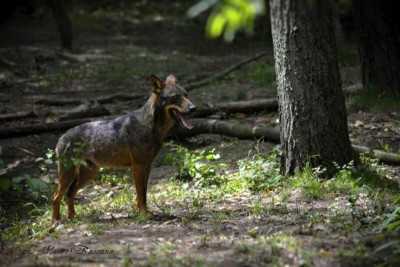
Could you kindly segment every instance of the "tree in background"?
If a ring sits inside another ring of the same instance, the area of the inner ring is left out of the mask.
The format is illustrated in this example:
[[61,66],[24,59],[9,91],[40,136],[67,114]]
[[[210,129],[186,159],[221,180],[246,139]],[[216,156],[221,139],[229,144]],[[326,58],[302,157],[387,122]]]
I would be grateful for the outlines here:
[[48,0],[48,4],[52,10],[59,30],[62,47],[69,50],[72,50],[73,46],[73,35],[71,19],[69,17],[65,9],[64,4],[61,0]]
[[[286,175],[295,173],[309,162],[314,166],[324,165],[331,170],[334,162],[342,166],[355,158],[355,154],[350,143],[347,124],[347,117],[338,64],[331,5],[329,1],[323,0],[272,0],[269,2],[274,47],[275,67],[277,76],[280,123],[280,141],[282,149],[281,166],[281,173]],[[251,0],[243,1],[229,0],[218,5],[214,8],[207,25],[207,31],[211,37],[220,36],[224,31],[228,31],[228,37],[232,36],[230,32],[239,29],[251,30],[253,25],[248,23],[248,18],[255,18],[257,8],[264,2],[260,0]],[[241,16],[240,9],[243,5],[247,5],[248,15]],[[204,0],[199,3],[217,3],[217,1],[210,1]],[[208,6],[202,5],[203,9],[195,6],[198,10],[203,11]],[[236,14],[232,16],[232,12],[226,10],[236,9]],[[234,39],[225,37],[226,40]]]
[[364,88],[375,87],[381,91],[391,93],[400,93],[400,6],[400,2],[396,0],[379,1],[373,0],[354,0],[355,21],[359,43],[359,52],[361,64],[362,78]]

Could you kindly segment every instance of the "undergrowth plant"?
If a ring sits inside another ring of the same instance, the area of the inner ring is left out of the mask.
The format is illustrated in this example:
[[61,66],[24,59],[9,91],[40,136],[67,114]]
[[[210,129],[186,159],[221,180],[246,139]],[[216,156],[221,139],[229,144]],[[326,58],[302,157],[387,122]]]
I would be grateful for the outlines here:
[[348,96],[347,103],[348,107],[355,110],[357,109],[372,110],[376,111],[397,110],[400,108],[400,94],[387,94],[374,86],[369,86],[361,90]]
[[284,180],[283,176],[279,174],[279,165],[278,161],[279,153],[279,148],[275,148],[267,159],[264,157],[257,151],[250,160],[238,160],[238,170],[240,177],[246,181],[249,189],[253,192],[257,193],[272,190],[281,185]]
[[167,154],[164,159],[166,163],[173,165],[177,168],[178,174],[178,179],[185,181],[194,181],[194,186],[198,188],[203,188],[213,186],[219,186],[226,182],[226,177],[223,173],[222,168],[226,167],[226,164],[222,163],[216,163],[216,160],[220,159],[220,154],[216,153],[215,148],[208,151],[203,150],[191,152],[185,147],[169,143],[167,146],[170,146],[174,152],[174,155],[170,154]]
[[400,231],[400,195],[398,195],[392,204],[394,207],[393,211],[391,213],[387,214],[387,216],[381,227],[382,227],[382,231],[396,236],[397,237],[392,240],[387,242],[378,247],[375,252],[378,252],[383,250],[390,249],[392,252],[393,256],[397,256],[400,255],[400,239],[398,235]]
[[324,195],[324,191],[322,185],[322,181],[319,176],[320,172],[320,168],[313,169],[310,163],[308,162],[301,172],[289,178],[289,185],[294,188],[298,188],[302,189],[305,194],[311,199],[320,199]]
[[[15,194],[19,195],[23,193],[28,189],[32,192],[42,192],[49,189],[49,184],[45,182],[40,179],[29,174],[23,174],[15,177],[8,178],[4,178],[0,179],[0,191],[4,194]],[[46,159],[43,158],[38,158],[35,162],[39,162],[43,159],[44,163],[39,165],[42,173],[47,173],[48,169],[48,165],[53,163],[52,159],[53,155],[50,149],[46,154]],[[4,168],[4,163],[0,158],[0,169]],[[1,154],[1,146],[0,148],[0,156]]]

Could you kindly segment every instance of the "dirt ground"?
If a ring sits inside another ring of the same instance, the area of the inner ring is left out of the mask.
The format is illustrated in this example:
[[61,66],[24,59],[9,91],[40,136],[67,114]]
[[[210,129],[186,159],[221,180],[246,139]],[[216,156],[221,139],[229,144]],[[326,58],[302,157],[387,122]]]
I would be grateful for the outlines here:
[[[0,128],[56,121],[59,114],[75,106],[50,106],[31,103],[40,99],[66,99],[89,100],[118,92],[142,95],[150,94],[146,78],[153,73],[164,78],[172,72],[182,85],[205,78],[259,52],[267,51],[267,56],[260,60],[273,67],[272,44],[267,32],[259,32],[250,38],[240,33],[232,44],[227,44],[220,40],[207,40],[204,36],[205,18],[187,20],[183,13],[189,5],[178,2],[169,7],[166,13],[163,8],[150,5],[136,6],[131,12],[101,11],[90,13],[74,12],[75,52],[85,56],[77,60],[60,56],[58,33],[51,16],[35,19],[22,16],[15,16],[4,22],[0,29],[0,65],[0,114],[34,111],[40,117],[2,122]],[[273,216],[255,216],[249,214],[249,207],[259,196],[233,196],[229,201],[216,203],[205,209],[196,220],[185,220],[183,206],[176,208],[174,216],[163,215],[162,211],[155,208],[156,220],[137,223],[124,213],[106,214],[96,222],[104,229],[98,234],[86,230],[90,222],[77,223],[74,227],[64,226],[56,230],[64,233],[57,237],[48,236],[26,247],[24,255],[11,244],[6,244],[9,253],[13,254],[14,260],[6,264],[13,266],[155,266],[272,266],[264,258],[277,252],[267,248],[250,253],[238,252],[238,244],[246,243],[251,247],[255,242],[249,230],[254,229],[266,236],[294,233],[306,249],[319,253],[308,263],[314,266],[369,266],[382,261],[382,257],[368,256],[357,258],[343,256],[339,259],[330,252],[342,248],[356,248],[361,239],[367,245],[368,238],[377,234],[378,229],[362,228],[342,235],[322,225],[307,226],[301,210],[325,210],[330,203],[325,200],[302,203],[293,191],[285,211]],[[219,80],[190,92],[190,99],[200,107],[214,102],[274,97],[276,88],[274,82],[264,85],[254,80],[247,80],[246,75],[260,62],[255,62]],[[378,112],[349,110],[349,124],[353,143],[377,148],[387,144],[394,153],[400,149],[400,110],[391,110]],[[1,158],[10,169],[7,175],[12,176],[27,173],[38,176],[39,172],[35,160],[46,152],[47,148],[53,148],[63,130],[14,138],[1,139],[0,144],[2,151]],[[224,159],[233,162],[246,157],[255,140],[239,140],[213,135],[202,135],[182,142],[190,147],[201,148],[217,147]],[[236,114],[231,116],[231,120],[276,126],[277,113],[264,113],[255,115]],[[136,100],[111,102],[104,105],[114,117],[139,107],[143,102],[142,98]],[[166,177],[172,177],[175,171],[173,167],[155,163],[150,178],[152,187]],[[301,264],[296,253],[288,252],[277,265],[308,266]],[[212,220],[211,211],[228,211],[233,217],[216,223]],[[393,179],[400,180],[400,171],[398,167],[388,166]],[[6,199],[2,205],[25,205],[24,200]],[[261,153],[270,152],[276,144],[261,143]],[[360,83],[356,73],[352,79],[344,80],[344,86]],[[86,192],[89,196],[100,189],[91,186]],[[376,244],[372,241],[365,254],[371,254]],[[354,66],[342,66],[342,71],[353,72]],[[262,198],[264,205],[275,205]],[[160,156],[170,151],[164,148]],[[3,251],[1,258],[9,255]],[[91,249],[92,254],[83,253]]]

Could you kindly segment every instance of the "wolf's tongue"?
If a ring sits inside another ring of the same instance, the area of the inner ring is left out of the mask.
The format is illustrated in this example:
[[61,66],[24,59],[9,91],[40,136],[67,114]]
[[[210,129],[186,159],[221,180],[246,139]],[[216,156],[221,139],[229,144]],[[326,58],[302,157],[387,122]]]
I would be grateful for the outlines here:
[[176,112],[180,119],[181,125],[189,129],[192,129],[193,127],[190,123],[186,118],[186,117],[179,112]]

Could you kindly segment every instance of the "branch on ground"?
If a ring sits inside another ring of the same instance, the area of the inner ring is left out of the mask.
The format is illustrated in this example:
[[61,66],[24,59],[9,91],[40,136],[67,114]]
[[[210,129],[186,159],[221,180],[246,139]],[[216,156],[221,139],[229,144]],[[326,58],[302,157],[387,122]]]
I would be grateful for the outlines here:
[[184,85],[183,86],[187,91],[191,91],[195,89],[210,83],[215,80],[222,78],[226,76],[232,72],[242,67],[247,64],[259,59],[267,54],[266,53],[265,51],[264,51],[239,62],[230,66],[227,68],[209,77],[202,80]]
[[[181,138],[186,138],[201,134],[217,134],[244,139],[263,139],[271,142],[278,143],[280,142],[280,135],[278,129],[266,126],[256,126],[248,124],[244,124],[234,123],[212,119],[192,119],[191,124],[195,127],[190,130],[182,128],[176,129],[174,133],[177,136]],[[46,132],[63,131],[87,122],[92,121],[88,118],[80,119],[43,124],[26,125],[0,129],[0,139],[10,138],[24,136],[32,134],[38,134]],[[356,152],[361,153],[371,153],[379,160],[384,163],[396,165],[400,165],[400,155],[395,154],[356,145],[352,145]]]

